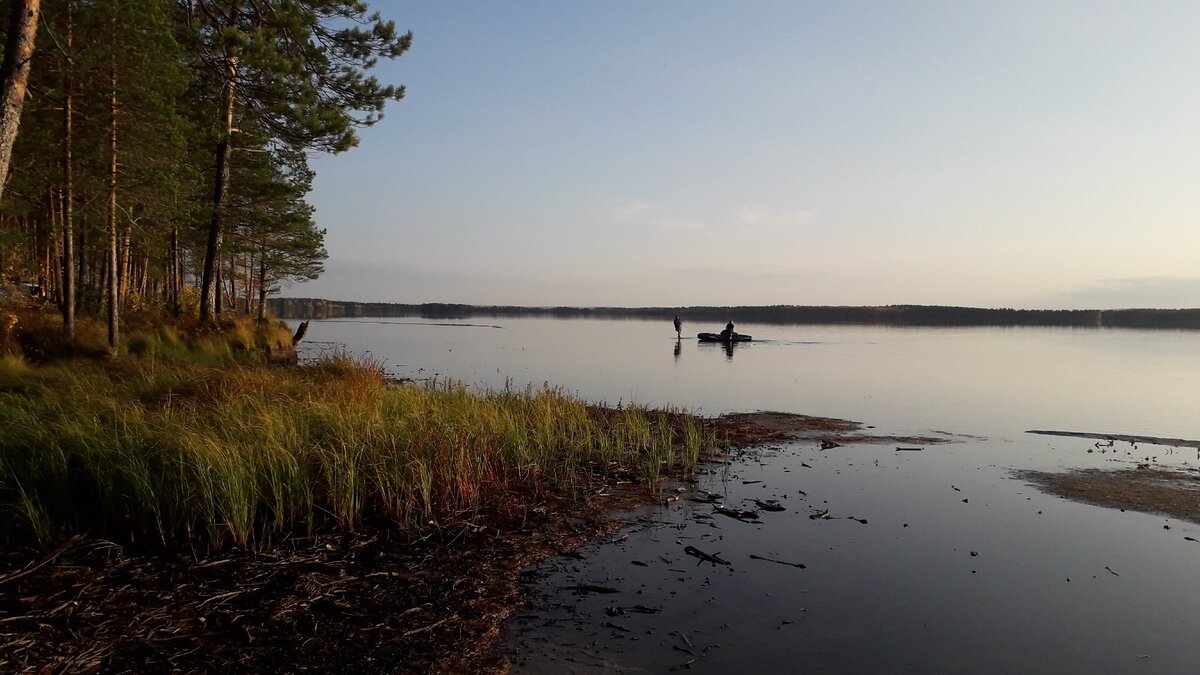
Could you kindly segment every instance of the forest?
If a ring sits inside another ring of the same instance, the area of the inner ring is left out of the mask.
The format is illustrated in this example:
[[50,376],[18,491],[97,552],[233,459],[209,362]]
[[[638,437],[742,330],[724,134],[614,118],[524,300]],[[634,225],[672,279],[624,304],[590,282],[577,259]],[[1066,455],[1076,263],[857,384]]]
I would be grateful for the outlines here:
[[719,324],[729,321],[774,324],[862,324],[909,326],[1036,326],[1200,329],[1200,309],[1041,310],[914,305],[862,306],[809,306],[787,305],[757,306],[621,307],[549,307],[487,306],[447,303],[402,304],[353,302],[310,298],[273,298],[268,302],[271,313],[282,318],[402,317],[407,316],[431,319],[464,319],[476,316],[507,317],[536,317],[657,320],[667,322],[676,314],[686,322],[707,322]]
[[[395,59],[409,49],[413,38],[358,0],[9,0],[0,20],[5,43],[3,118],[0,131],[0,164],[8,163],[0,199],[0,290],[37,296],[58,307],[66,333],[72,335],[77,315],[106,317],[112,349],[117,347],[121,314],[148,309],[209,321],[223,314],[265,315],[267,296],[289,280],[313,279],[323,271],[325,234],[306,199],[315,177],[308,161],[314,153],[346,151],[359,143],[358,130],[380,121],[386,103],[403,98],[404,87],[381,82],[369,73],[381,59]],[[2,142],[13,135],[10,160]]]

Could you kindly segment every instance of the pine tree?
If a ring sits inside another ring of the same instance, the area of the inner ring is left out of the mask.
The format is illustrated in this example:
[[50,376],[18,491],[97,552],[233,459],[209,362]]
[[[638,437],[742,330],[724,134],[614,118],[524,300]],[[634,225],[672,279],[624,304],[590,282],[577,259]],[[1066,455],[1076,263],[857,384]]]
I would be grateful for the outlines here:
[[251,299],[255,297],[254,310],[260,320],[265,318],[266,297],[283,283],[317,278],[322,272],[327,253],[324,247],[325,230],[318,228],[313,219],[313,208],[304,200],[314,179],[304,152],[277,146],[273,151],[248,153],[235,172],[228,210],[237,254],[247,260],[245,284],[247,312],[251,311]]
[[201,319],[211,318],[216,310],[217,262],[221,252],[223,217],[229,192],[231,150],[236,146],[235,107],[239,109],[282,145],[337,153],[357,145],[356,128],[372,125],[380,119],[385,102],[402,98],[405,89],[383,84],[366,74],[380,57],[397,58],[411,46],[412,34],[399,35],[393,22],[383,20],[357,0],[187,0],[186,7],[200,64],[222,83],[217,116],[221,122],[215,156],[215,169],[201,289]]
[[13,0],[6,37],[3,60],[0,64],[0,196],[2,196],[9,170],[12,148],[17,135],[34,53],[40,7],[40,0]]

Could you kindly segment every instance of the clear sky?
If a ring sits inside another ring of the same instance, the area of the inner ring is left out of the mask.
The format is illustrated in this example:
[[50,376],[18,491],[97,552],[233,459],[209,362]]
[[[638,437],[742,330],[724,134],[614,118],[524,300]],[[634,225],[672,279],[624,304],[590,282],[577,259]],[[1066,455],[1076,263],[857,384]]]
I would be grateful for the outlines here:
[[1200,307],[1200,2],[998,1],[992,2],[611,1],[479,2],[375,0],[370,5],[415,34],[411,52],[376,69],[380,79],[405,84],[409,93],[347,154],[317,158],[314,202],[330,255],[325,277],[286,289],[286,295],[379,301],[541,305],[944,304],[998,307]]

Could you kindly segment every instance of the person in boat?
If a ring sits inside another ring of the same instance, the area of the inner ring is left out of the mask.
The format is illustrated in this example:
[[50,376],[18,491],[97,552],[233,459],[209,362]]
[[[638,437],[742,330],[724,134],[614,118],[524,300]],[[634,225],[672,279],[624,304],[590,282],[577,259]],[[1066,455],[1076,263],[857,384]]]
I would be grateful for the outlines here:
[[681,333],[682,323],[677,314],[674,318],[674,327],[677,333],[677,339],[681,339]]
[[727,324],[724,330],[720,334],[723,339],[732,339],[734,335],[734,325],[732,321],[727,323]]

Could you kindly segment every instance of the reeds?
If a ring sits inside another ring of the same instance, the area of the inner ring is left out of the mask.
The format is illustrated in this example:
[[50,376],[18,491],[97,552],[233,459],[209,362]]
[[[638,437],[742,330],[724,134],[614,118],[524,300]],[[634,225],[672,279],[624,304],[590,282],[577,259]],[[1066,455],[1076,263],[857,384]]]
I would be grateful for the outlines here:
[[110,537],[151,537],[166,541],[197,538],[249,548],[293,531],[335,526],[349,530],[379,516],[411,528],[474,518],[550,490],[569,491],[585,466],[620,466],[637,471],[652,486],[667,472],[694,470],[702,449],[713,444],[713,435],[700,419],[678,412],[629,407],[616,411],[594,408],[553,388],[476,394],[455,383],[424,385],[387,383],[378,365],[337,354],[303,369],[214,364],[208,357],[186,361],[170,358],[180,348],[169,332],[144,337],[144,358],[67,360],[34,367],[15,357],[0,359],[0,538],[51,541],[87,528]]

